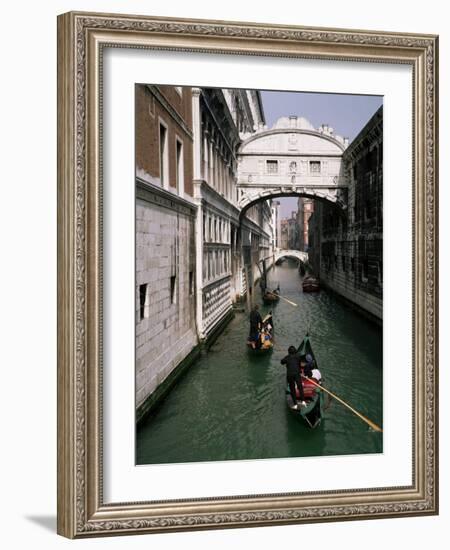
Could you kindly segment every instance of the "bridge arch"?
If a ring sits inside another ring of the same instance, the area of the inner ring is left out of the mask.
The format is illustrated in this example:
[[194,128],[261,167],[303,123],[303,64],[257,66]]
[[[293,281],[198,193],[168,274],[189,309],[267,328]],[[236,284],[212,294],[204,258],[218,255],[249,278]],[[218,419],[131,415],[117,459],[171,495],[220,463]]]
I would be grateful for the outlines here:
[[308,253],[303,251],[297,250],[285,249],[277,248],[274,252],[274,263],[278,262],[283,257],[289,258],[293,258],[298,260],[301,262],[306,263],[308,260]]
[[278,197],[297,195],[329,201],[345,209],[347,202],[348,175],[342,157],[349,141],[334,134],[334,130],[326,124],[316,130],[305,118],[293,116],[280,118],[271,130],[261,126],[255,133],[242,135],[243,140],[238,153],[238,200],[240,208],[244,209],[261,200]]

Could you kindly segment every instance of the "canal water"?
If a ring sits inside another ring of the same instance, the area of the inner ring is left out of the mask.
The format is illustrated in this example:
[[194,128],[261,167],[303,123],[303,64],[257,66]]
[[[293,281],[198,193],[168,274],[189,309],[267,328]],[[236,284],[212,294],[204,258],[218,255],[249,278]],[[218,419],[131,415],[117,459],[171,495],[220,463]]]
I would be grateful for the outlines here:
[[[273,309],[275,336],[273,353],[255,355],[246,346],[249,325],[247,313],[238,312],[205,356],[201,357],[181,378],[161,405],[137,430],[136,464],[176,463],[204,461],[382,453],[382,433],[375,432],[369,426],[333,398],[328,402],[324,420],[314,431],[302,424],[287,408],[285,395],[286,381],[285,367],[280,364],[290,345],[298,346],[308,330],[325,386],[370,420],[382,427],[382,330],[324,290],[317,293],[303,293],[296,262],[287,261],[269,272],[269,286],[280,284],[281,294],[299,305],[295,307],[282,300],[271,308],[260,304],[261,315]],[[262,303],[258,293],[257,303]]]

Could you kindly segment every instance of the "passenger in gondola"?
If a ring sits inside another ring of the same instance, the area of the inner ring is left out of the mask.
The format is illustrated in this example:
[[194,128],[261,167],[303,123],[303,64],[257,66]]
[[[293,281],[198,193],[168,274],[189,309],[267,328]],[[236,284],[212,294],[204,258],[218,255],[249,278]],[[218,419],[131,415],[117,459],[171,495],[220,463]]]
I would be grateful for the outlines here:
[[322,376],[318,368],[316,367],[312,369],[311,378],[315,381],[320,384],[322,379]]
[[262,327],[262,319],[260,314],[258,310],[259,309],[258,304],[255,304],[250,314],[250,328],[248,340],[252,348],[255,349],[260,347],[260,337],[259,333]]
[[273,332],[274,325],[272,311],[270,311],[268,315],[269,315],[267,322],[269,326],[270,325],[271,326],[270,331]]
[[272,338],[269,331],[267,329],[263,329],[261,332],[261,346],[263,349],[267,349],[271,347],[272,345],[272,341],[271,343]]
[[305,362],[303,370],[303,375],[307,378],[311,378],[315,383],[320,383],[322,378],[321,374],[317,366],[315,361],[311,355],[307,354],[305,358]]
[[312,372],[314,368],[314,362],[313,358],[311,354],[307,354],[305,358],[305,362],[303,374],[308,378],[312,378]]
[[300,400],[301,400],[301,406],[306,406],[300,371],[300,357],[297,353],[296,349],[293,345],[288,348],[288,355],[281,360],[281,364],[286,365],[287,383],[288,381],[289,388],[293,403],[292,409],[298,409],[298,406],[296,392],[296,387],[298,388]]
[[264,318],[262,323],[263,328],[267,331],[272,335],[273,329],[273,321],[272,314],[270,311]]

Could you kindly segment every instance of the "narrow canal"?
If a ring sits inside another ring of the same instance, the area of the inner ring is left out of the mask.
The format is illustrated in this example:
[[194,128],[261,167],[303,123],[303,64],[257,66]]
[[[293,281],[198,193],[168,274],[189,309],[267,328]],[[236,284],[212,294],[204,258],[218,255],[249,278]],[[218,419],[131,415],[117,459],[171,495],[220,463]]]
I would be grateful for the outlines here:
[[[335,400],[329,402],[322,424],[313,431],[298,421],[286,406],[285,389],[285,367],[279,364],[290,344],[298,346],[308,329],[319,368],[324,379],[324,385],[378,425],[382,425],[382,330],[345,305],[333,295],[323,290],[318,293],[302,293],[296,262],[288,261],[268,272],[272,286],[279,282],[282,295],[297,303],[297,308],[282,300],[272,308],[275,326],[274,352],[255,356],[246,346],[249,325],[247,313],[238,313],[211,348],[208,354],[198,360],[179,381],[157,411],[144,422],[137,432],[136,463],[141,464],[172,463],[201,461],[357,454],[382,452],[382,436]],[[261,304],[260,309],[262,315],[272,309]]]

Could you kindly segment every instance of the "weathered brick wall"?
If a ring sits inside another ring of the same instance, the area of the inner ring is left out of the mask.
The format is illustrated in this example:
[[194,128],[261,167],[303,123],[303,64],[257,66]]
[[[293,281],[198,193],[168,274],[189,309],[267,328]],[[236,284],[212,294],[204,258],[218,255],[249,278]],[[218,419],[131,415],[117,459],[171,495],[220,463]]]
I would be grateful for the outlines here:
[[[192,93],[190,88],[182,88],[181,96],[173,86],[160,86],[156,87],[159,94],[152,93],[151,89],[146,85],[138,84],[135,89],[135,121],[136,143],[136,165],[139,175],[149,176],[148,181],[154,184],[160,185],[160,161],[159,144],[160,118],[167,125],[168,133],[168,159],[169,169],[168,174],[169,188],[176,189],[176,135],[183,143],[184,171],[184,189],[186,194],[193,196],[193,148],[192,135],[185,131],[187,127],[192,132]],[[172,112],[177,114],[186,126],[181,125]],[[166,108],[164,102],[169,105],[173,111]]]

